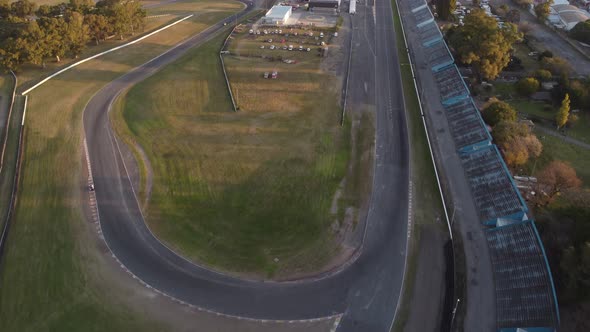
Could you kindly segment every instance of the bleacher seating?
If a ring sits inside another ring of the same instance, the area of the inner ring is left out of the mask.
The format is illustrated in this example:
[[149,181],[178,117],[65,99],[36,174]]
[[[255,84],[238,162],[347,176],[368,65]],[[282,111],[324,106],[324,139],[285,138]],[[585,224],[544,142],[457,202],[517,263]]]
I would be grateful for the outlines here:
[[434,18],[431,12],[428,7],[425,7],[413,13],[418,27],[419,27],[426,24],[426,23],[431,22],[435,19]]
[[428,55],[428,60],[430,65],[434,71],[436,71],[444,67],[451,65],[454,61],[453,57],[447,47],[446,43],[441,38],[441,40],[432,44],[426,48]]
[[512,180],[495,145],[492,145],[469,153],[464,153],[460,156],[469,182],[472,190],[473,197],[481,219],[487,224],[495,224],[495,220],[499,218],[522,218],[522,215],[527,212],[527,208]]
[[557,325],[558,318],[556,312],[556,299],[544,251],[533,222],[529,220],[505,226],[486,230],[486,237],[490,251],[494,273],[498,324],[499,328],[532,327],[553,327]]
[[473,147],[476,145],[487,145],[491,144],[491,138],[487,129],[480,115],[471,98],[467,98],[462,100],[455,104],[445,107],[450,130],[458,150],[464,151],[469,147]]
[[408,0],[409,5],[411,10],[413,10],[422,6],[426,5],[426,4],[425,0]]
[[422,42],[424,46],[429,46],[430,44],[440,40],[442,40],[442,35],[438,27],[435,22],[431,22],[419,28],[419,33],[421,37]]
[[434,72],[434,76],[439,88],[443,105],[448,105],[456,102],[469,96],[469,92],[456,66],[455,65],[451,65]]
[[416,0],[403,0],[409,2],[412,14],[409,19],[415,26],[420,37],[418,47],[414,46],[413,53],[423,53],[430,66],[432,76],[420,77],[427,80],[434,78],[440,93],[440,97],[449,125],[449,129],[459,153],[480,219],[485,225],[498,227],[485,229],[487,240],[491,255],[496,300],[498,332],[534,331],[539,332],[554,332],[559,323],[558,309],[550,271],[541,242],[533,222],[527,219],[528,208],[513,182],[510,174],[496,146],[491,143],[491,138],[477,108],[470,97],[469,91],[447,47],[428,7],[424,7],[424,2]]

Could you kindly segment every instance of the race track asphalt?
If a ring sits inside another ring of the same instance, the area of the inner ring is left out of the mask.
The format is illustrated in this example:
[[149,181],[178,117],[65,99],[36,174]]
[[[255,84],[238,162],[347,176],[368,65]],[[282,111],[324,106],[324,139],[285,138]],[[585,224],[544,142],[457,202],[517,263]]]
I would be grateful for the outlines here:
[[[120,262],[135,275],[155,289],[192,305],[220,313],[258,319],[289,320],[310,319],[343,314],[338,331],[389,331],[399,298],[405,266],[408,220],[409,146],[393,26],[390,0],[374,0],[359,4],[354,21],[355,45],[350,79],[351,98],[357,102],[374,103],[376,111],[376,154],[373,191],[369,210],[364,243],[360,256],[352,263],[338,271],[311,279],[292,282],[268,282],[243,280],[211,271],[187,261],[159,242],[146,226],[136,199],[109,121],[108,110],[119,93],[150,76],[160,68],[176,60],[188,50],[207,41],[223,28],[223,21],[184,42],[166,53],[114,80],[97,93],[88,104],[84,113],[84,125],[95,186],[101,226],[106,243]],[[254,8],[250,5],[241,15]],[[235,20],[232,16],[224,21]]]

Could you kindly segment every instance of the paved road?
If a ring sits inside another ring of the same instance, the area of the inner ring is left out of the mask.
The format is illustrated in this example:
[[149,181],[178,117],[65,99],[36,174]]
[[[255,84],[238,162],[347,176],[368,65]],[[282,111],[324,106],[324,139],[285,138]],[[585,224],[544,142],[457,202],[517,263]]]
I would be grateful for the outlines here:
[[587,143],[563,134],[552,129],[545,127],[541,125],[537,125],[535,128],[540,131],[551,136],[557,137],[558,138],[566,142],[577,146],[585,149],[590,150],[590,144]]
[[84,124],[89,150],[103,235],[111,250],[128,269],[154,288],[190,304],[221,313],[259,319],[298,320],[344,314],[338,331],[389,331],[399,296],[405,264],[408,212],[408,142],[394,34],[389,0],[376,0],[376,4],[360,5],[355,20],[355,33],[359,39],[358,58],[353,59],[350,90],[356,103],[375,104],[377,138],[375,178],[368,218],[365,244],[358,259],[338,272],[299,282],[283,283],[249,281],[215,273],[185,260],[161,244],[148,229],[143,219],[108,120],[108,111],[119,92],[143,80],[160,68],[176,60],[190,48],[202,44],[222,28],[222,22],[194,37],[165,54],[137,68],[112,82],[96,94],[87,106],[84,115]]

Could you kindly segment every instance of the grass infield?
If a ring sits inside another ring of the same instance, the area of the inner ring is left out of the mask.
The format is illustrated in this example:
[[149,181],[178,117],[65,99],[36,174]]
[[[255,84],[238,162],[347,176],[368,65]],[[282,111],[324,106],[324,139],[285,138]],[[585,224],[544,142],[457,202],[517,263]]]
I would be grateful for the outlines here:
[[[343,221],[346,209],[357,210],[361,198],[349,192],[358,192],[359,181],[369,181],[363,172],[352,172],[351,185],[344,185],[342,199],[333,199],[347,172],[351,149],[350,120],[343,129],[339,125],[339,110],[335,79],[319,69],[319,56],[307,56],[296,64],[286,64],[280,61],[270,62],[259,58],[226,56],[225,61],[230,81],[241,111],[234,114],[225,84],[218,55],[224,37],[219,37],[192,51],[181,59],[130,90],[124,97],[122,113],[115,112],[113,119],[118,132],[143,147],[153,172],[153,186],[147,210],[147,221],[158,237],[188,257],[223,270],[275,277],[311,271],[327,263],[340,249],[334,239],[334,231]],[[278,79],[263,79],[263,72],[279,71]],[[371,129],[362,127],[356,133],[372,135]],[[360,145],[373,144],[362,139]]]

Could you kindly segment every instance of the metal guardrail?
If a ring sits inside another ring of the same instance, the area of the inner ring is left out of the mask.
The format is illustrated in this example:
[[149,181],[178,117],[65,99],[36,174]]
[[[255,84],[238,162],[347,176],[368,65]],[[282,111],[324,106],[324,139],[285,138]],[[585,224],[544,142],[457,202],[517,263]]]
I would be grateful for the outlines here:
[[230,32],[224,41],[223,46],[222,46],[220,51],[219,56],[221,63],[222,69],[224,76],[226,84],[230,97],[234,111],[235,113],[239,110],[234,97],[226,70],[225,65],[223,58],[224,51],[227,45],[227,43],[229,39],[234,32],[237,26],[237,24]]

